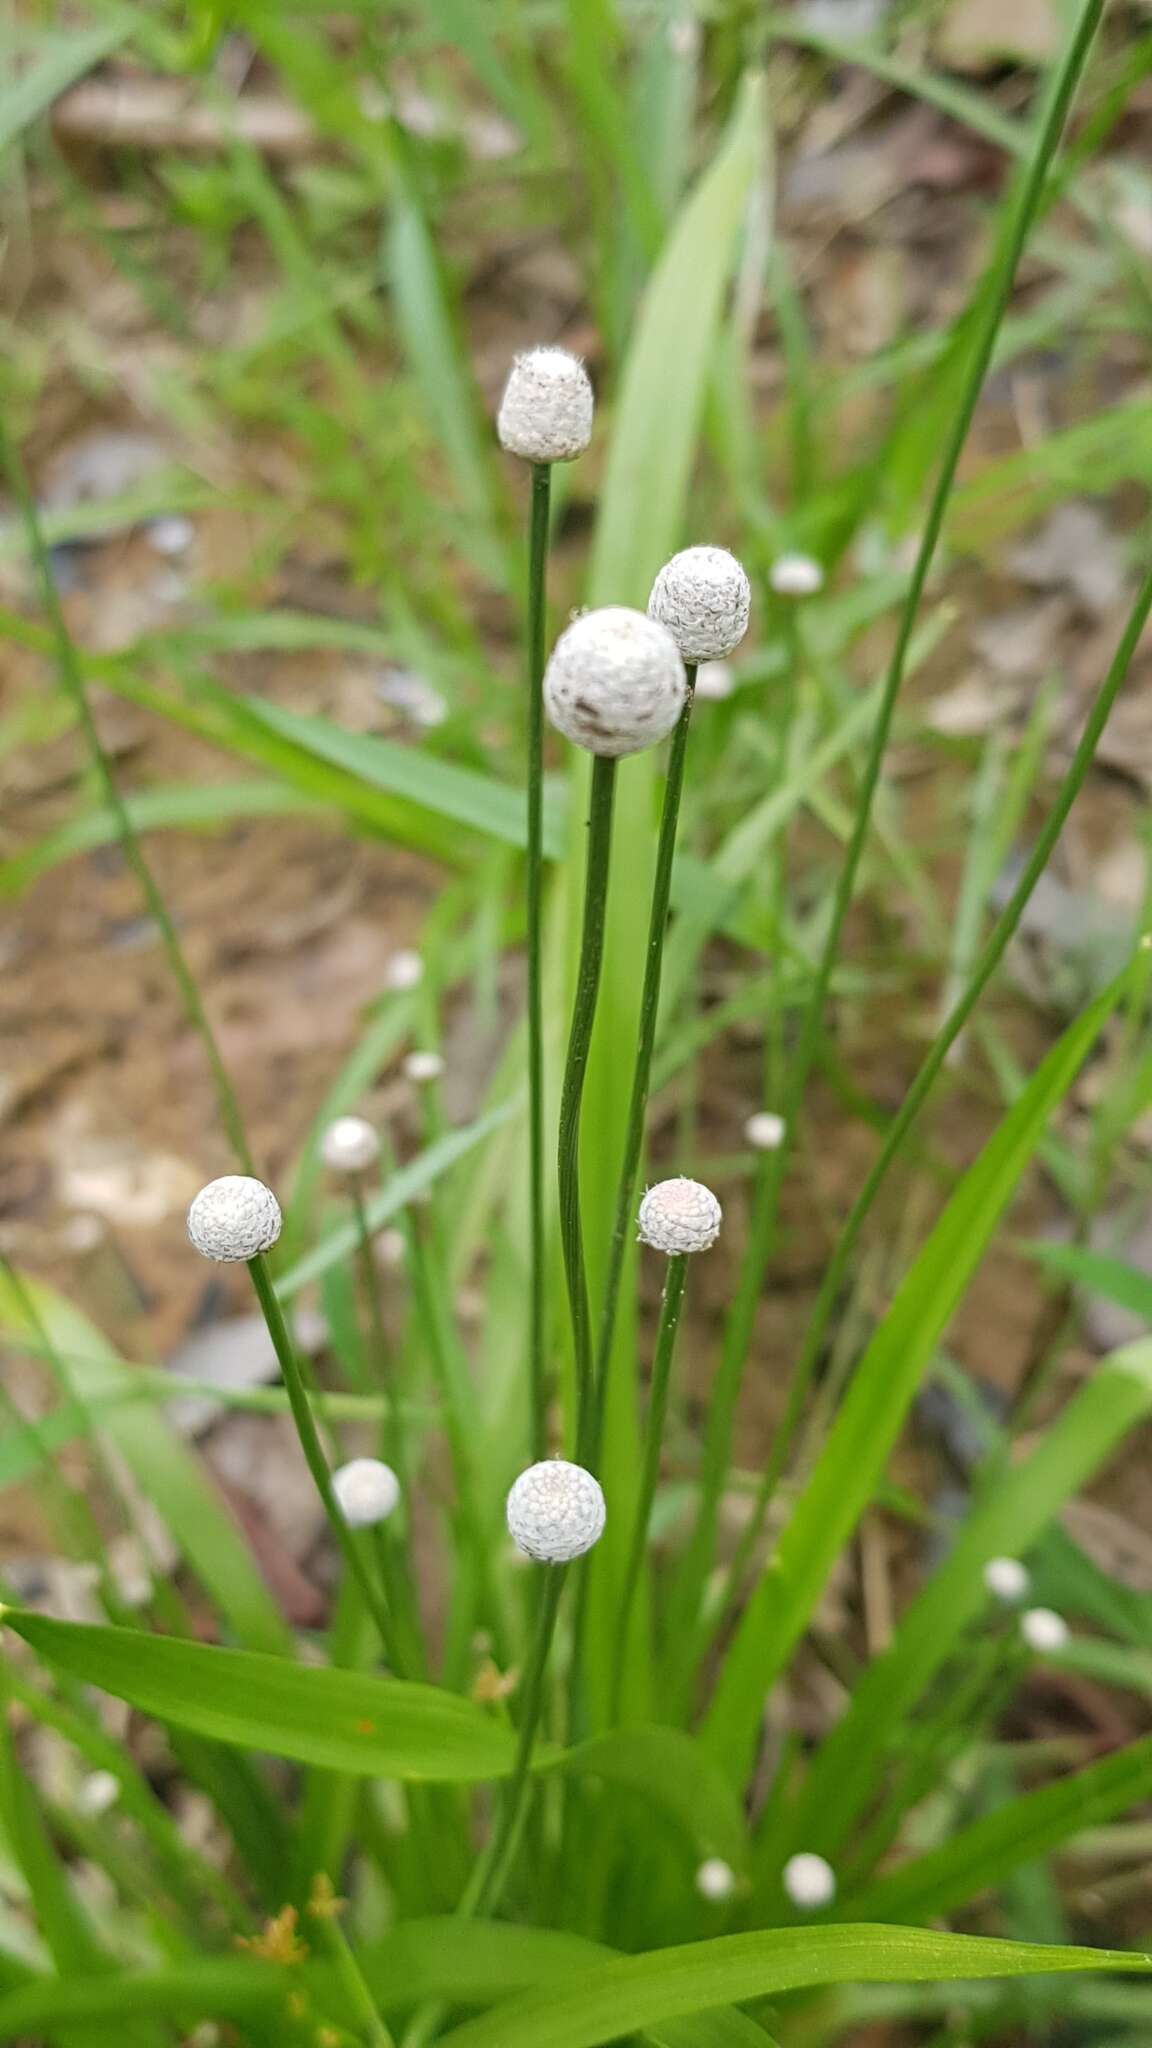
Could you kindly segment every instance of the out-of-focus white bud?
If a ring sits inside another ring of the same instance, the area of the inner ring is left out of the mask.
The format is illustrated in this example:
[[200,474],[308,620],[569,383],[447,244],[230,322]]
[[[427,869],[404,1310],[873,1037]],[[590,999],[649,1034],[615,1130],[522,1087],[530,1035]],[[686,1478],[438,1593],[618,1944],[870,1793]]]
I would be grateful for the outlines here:
[[385,987],[391,992],[408,992],[420,985],[424,974],[424,964],[420,953],[413,949],[401,949],[392,955],[387,964],[384,977]]
[[783,554],[773,563],[769,572],[770,587],[779,596],[801,598],[818,594],[823,587],[825,578],[823,568],[814,558],[797,552]]
[[784,1889],[793,1904],[803,1910],[817,1910],[831,1903],[836,1893],[836,1879],[834,1871],[825,1858],[813,1852],[801,1852],[790,1857],[783,1868],[782,1878]]
[[1021,1617],[1020,1626],[1022,1636],[1029,1648],[1041,1654],[1058,1652],[1068,1643],[1070,1631],[1067,1623],[1060,1614],[1048,1608],[1038,1607],[1026,1611]]
[[509,452],[532,463],[544,464],[575,459],[588,445],[592,433],[594,406],[592,388],[581,360],[561,347],[538,347],[516,357],[507,381],[498,414],[497,431],[502,446]]
[[602,1489],[593,1475],[581,1466],[559,1458],[540,1461],[521,1473],[508,1493],[506,1508],[507,1527],[516,1547],[527,1556],[541,1562],[566,1563],[584,1554],[599,1540],[605,1524],[606,1510]]
[[695,1876],[696,1889],[701,1896],[711,1902],[718,1903],[726,1900],[732,1895],[736,1883],[735,1874],[730,1865],[720,1857],[707,1858],[698,1866]]
[[546,709],[554,727],[594,755],[612,758],[633,754],[664,739],[678,720],[688,692],[683,662],[674,640],[662,625],[627,607],[608,607],[579,615],[560,636],[547,665],[543,685]]
[[747,632],[751,594],[748,578],[740,562],[727,550],[713,546],[695,546],[677,553],[658,573],[648,601],[648,615],[667,627],[686,662],[695,663],[722,659],[732,653]]
[[771,1111],[759,1111],[750,1116],[744,1126],[744,1134],[747,1142],[752,1149],[762,1151],[773,1151],[778,1149],[783,1142],[786,1132],[786,1126],[783,1118]]
[[638,1223],[640,1241],[652,1248],[670,1256],[700,1252],[712,1246],[718,1236],[722,1219],[721,1205],[714,1194],[703,1184],[686,1177],[676,1177],[659,1183],[647,1190],[640,1204]]
[[733,695],[735,688],[735,678],[733,670],[727,662],[716,660],[703,662],[697,669],[695,688],[695,699],[702,701],[724,701]]
[[380,1154],[380,1142],[377,1132],[367,1120],[356,1116],[345,1116],[334,1121],[324,1133],[320,1149],[324,1162],[333,1173],[353,1175],[368,1171],[377,1164]]
[[353,1528],[369,1527],[385,1520],[395,1511],[401,1497],[400,1485],[396,1474],[388,1464],[372,1458],[362,1457],[350,1461],[332,1473],[332,1487],[337,1504],[346,1523]]
[[431,1084],[442,1077],[445,1067],[444,1059],[438,1052],[427,1050],[417,1050],[408,1054],[403,1063],[403,1071],[406,1078],[415,1083],[422,1085]]
[[271,1247],[280,1235],[282,1220],[279,1204],[271,1190],[258,1179],[244,1175],[226,1175],[209,1182],[194,1198],[187,1215],[187,1234],[194,1247],[205,1257],[220,1262],[247,1262]]
[[990,1560],[984,1567],[983,1576],[985,1587],[995,1598],[1007,1604],[1014,1604],[1024,1599],[1030,1590],[1031,1578],[1027,1569],[1019,1560],[1009,1557],[998,1557]]

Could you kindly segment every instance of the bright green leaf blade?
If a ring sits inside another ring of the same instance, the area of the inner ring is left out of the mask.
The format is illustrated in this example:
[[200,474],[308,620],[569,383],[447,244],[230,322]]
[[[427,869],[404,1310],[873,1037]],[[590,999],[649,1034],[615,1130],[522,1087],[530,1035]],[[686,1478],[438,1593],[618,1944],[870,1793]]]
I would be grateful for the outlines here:
[[1082,1290],[1109,1299],[1152,1324],[1152,1278],[1118,1258],[1077,1246],[1054,1243],[1032,1242],[1023,1247],[1049,1271],[1072,1282]]
[[552,1767],[569,1775],[591,1775],[638,1792],[668,1812],[694,1844],[699,1857],[720,1856],[739,1871],[747,1862],[747,1837],[742,1813],[726,1776],[693,1738],[674,1728],[657,1725],[619,1729],[587,1741],[556,1760]]
[[[274,781],[236,781],[203,786],[169,785],[129,796],[124,803],[134,830],[140,833],[157,829],[215,830],[239,818],[277,816],[305,812],[323,814],[323,805]],[[0,895],[17,895],[30,881],[71,857],[119,841],[118,821],[104,808],[85,813],[0,864]]]

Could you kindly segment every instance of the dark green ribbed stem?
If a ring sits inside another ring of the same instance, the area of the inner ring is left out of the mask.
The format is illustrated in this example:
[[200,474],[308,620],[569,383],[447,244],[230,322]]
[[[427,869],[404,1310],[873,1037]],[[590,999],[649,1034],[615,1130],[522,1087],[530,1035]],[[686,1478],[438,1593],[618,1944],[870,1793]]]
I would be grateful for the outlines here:
[[659,1007],[663,954],[668,919],[674,854],[697,669],[695,663],[686,667],[687,696],[670,745],[659,832],[639,1020],[639,1033],[595,1363],[593,1422],[587,1451],[593,1464],[599,1455],[614,1332],[628,1234],[634,1220],[636,1189],[642,1154],[646,1112]]
[[582,1455],[589,1441],[595,1416],[590,1316],[581,1216],[579,1170],[580,1114],[601,975],[616,776],[616,759],[596,756],[593,763],[589,811],[582,938],[560,1110],[558,1156],[559,1220],[573,1334],[577,1407],[577,1457]]
[[548,1386],[545,1269],[544,1033],[543,1025],[542,944],[543,857],[542,850],[544,720],[542,687],[546,639],[546,576],[551,478],[550,464],[532,465],[528,598],[527,874],[526,878],[530,1281],[529,1320],[533,1458],[542,1459],[547,1453]]
[[488,1852],[477,1866],[460,1908],[461,1915],[494,1914],[521,1840],[526,1817],[531,1763],[544,1705],[546,1670],[567,1571],[563,1564],[544,1567],[546,1574],[537,1612],[531,1648],[524,1676],[522,1708],[514,1767]]
[[632,1612],[644,1560],[652,1509],[658,1482],[674,1354],[685,1285],[688,1259],[686,1254],[672,1255],[668,1263],[652,1371],[641,1480],[617,1624],[619,1647],[614,1686],[613,1719],[618,1719],[626,1658],[626,1648]]

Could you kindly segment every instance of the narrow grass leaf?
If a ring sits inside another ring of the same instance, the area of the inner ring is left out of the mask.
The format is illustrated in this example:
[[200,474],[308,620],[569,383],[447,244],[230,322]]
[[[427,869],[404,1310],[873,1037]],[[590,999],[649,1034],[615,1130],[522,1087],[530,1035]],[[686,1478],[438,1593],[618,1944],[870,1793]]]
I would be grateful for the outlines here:
[[555,1760],[549,1768],[567,1775],[588,1775],[638,1793],[666,1811],[686,1833],[701,1860],[718,1855],[739,1871],[748,1860],[747,1834],[740,1806],[723,1772],[691,1736],[670,1727],[656,1725],[619,1729],[581,1744]]

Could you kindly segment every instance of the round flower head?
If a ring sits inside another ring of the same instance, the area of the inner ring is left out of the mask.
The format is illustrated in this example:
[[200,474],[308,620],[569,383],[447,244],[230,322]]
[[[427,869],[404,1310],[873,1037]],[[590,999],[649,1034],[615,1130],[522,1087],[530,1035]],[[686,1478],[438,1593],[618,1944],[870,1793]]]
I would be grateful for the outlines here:
[[1013,1604],[1025,1599],[1030,1588],[1031,1580],[1029,1572],[1018,1559],[1007,1557],[997,1557],[988,1561],[984,1568],[983,1577],[986,1590],[1003,1603]]
[[442,1056],[434,1051],[418,1050],[410,1053],[403,1062],[403,1071],[407,1079],[418,1084],[427,1084],[435,1082],[443,1075],[445,1063]]
[[695,1877],[696,1889],[701,1896],[711,1902],[723,1902],[730,1897],[735,1888],[735,1875],[730,1865],[721,1858],[708,1858],[698,1866]]
[[340,1117],[329,1126],[324,1135],[321,1146],[323,1160],[330,1170],[339,1174],[358,1174],[371,1169],[378,1161],[380,1154],[380,1140],[373,1126],[364,1119],[356,1116]]
[[282,1220],[279,1204],[271,1190],[256,1178],[243,1175],[227,1175],[209,1182],[194,1198],[187,1215],[187,1233],[192,1244],[204,1257],[221,1262],[247,1262],[271,1247],[280,1235]]
[[645,1193],[639,1209],[638,1223],[640,1242],[671,1256],[702,1251],[712,1246],[719,1233],[722,1217],[721,1205],[711,1190],[701,1183],[685,1177],[677,1177],[656,1184]]
[[752,1149],[760,1151],[773,1151],[779,1148],[785,1138],[786,1128],[784,1120],[774,1112],[762,1111],[749,1116],[744,1127],[744,1134],[747,1142]]
[[751,594],[747,575],[738,560],[725,549],[712,546],[696,546],[679,552],[659,571],[648,601],[648,615],[668,627],[685,661],[695,663],[723,659],[735,649],[747,631]]
[[387,1519],[399,1504],[401,1490],[397,1476],[389,1465],[373,1458],[363,1457],[350,1461],[332,1474],[332,1489],[342,1516],[348,1525],[356,1528],[372,1526]]
[[792,1903],[800,1909],[814,1910],[831,1904],[836,1892],[836,1877],[831,1865],[821,1856],[812,1852],[801,1852],[788,1859],[783,1869],[782,1878],[784,1889]]
[[579,358],[560,347],[539,347],[516,357],[504,391],[497,419],[498,437],[505,450],[532,463],[544,464],[575,459],[591,440],[594,404],[591,384]]
[[664,739],[676,723],[688,693],[684,667],[674,639],[662,625],[627,607],[608,607],[579,615],[559,637],[546,668],[543,684],[546,709],[554,727],[594,755],[612,758],[633,754]]
[[385,970],[385,985],[390,992],[406,992],[418,987],[423,978],[424,964],[420,953],[413,949],[401,949],[392,955]]
[[1040,1653],[1054,1653],[1063,1648],[1069,1639],[1069,1628],[1063,1617],[1053,1610],[1037,1607],[1027,1611],[1022,1615],[1020,1623],[1021,1633],[1028,1648]]
[[584,1554],[600,1539],[607,1514],[601,1486],[592,1474],[579,1465],[557,1458],[537,1462],[519,1475],[508,1495],[506,1509],[507,1526],[517,1548],[530,1558],[547,1563],[565,1563]]
[[731,697],[735,689],[735,676],[728,662],[716,660],[703,662],[698,666],[695,688],[695,696],[698,701],[723,701]]
[[773,591],[780,596],[798,598],[816,595],[824,586],[824,572],[820,564],[812,557],[796,552],[783,554],[773,564],[769,573],[769,582]]

